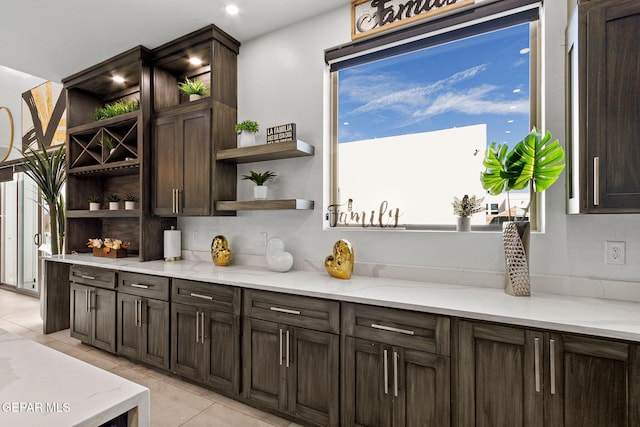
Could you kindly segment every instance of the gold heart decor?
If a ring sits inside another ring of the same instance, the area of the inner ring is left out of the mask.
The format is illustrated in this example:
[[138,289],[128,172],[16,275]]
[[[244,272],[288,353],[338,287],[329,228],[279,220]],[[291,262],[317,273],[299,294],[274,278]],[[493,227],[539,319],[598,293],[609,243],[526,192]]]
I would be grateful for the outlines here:
[[219,235],[214,237],[212,241],[211,248],[211,253],[212,259],[215,265],[220,266],[227,266],[231,264],[233,257],[232,251],[228,247],[228,242],[225,236]]
[[336,242],[333,247],[333,255],[330,255],[325,258],[325,267],[327,271],[331,276],[342,279],[350,279],[352,274],[355,261],[354,255],[354,251],[350,243],[346,240],[341,239]]

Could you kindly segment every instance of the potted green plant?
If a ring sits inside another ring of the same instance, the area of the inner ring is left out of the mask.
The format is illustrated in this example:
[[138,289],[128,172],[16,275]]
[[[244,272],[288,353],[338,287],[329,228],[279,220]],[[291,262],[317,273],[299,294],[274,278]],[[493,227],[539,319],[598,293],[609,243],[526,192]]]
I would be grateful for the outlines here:
[[272,178],[276,177],[276,174],[270,171],[260,172],[250,171],[250,175],[243,175],[242,180],[249,180],[255,183],[257,187],[254,187],[254,198],[258,200],[263,200],[268,198],[268,187],[264,184]]
[[100,205],[100,201],[101,201],[99,196],[93,195],[88,198],[89,206],[89,210],[92,211],[100,210],[101,206]]
[[38,149],[31,147],[28,148],[28,152],[25,156],[24,170],[25,174],[35,182],[39,189],[43,199],[47,206],[49,212],[51,235],[51,255],[58,255],[63,247],[65,215],[65,209],[64,200],[62,196],[62,188],[66,180],[65,165],[65,147],[62,145],[50,152],[42,141],[38,140]]
[[238,148],[251,146],[256,145],[256,141],[255,137],[259,130],[259,126],[257,122],[250,120],[246,120],[235,125],[235,131],[238,136],[237,144]]
[[109,204],[109,209],[112,210],[119,210],[120,208],[120,199],[119,195],[115,194],[111,194],[108,198]]
[[483,211],[485,209],[483,205],[484,198],[477,199],[475,195],[470,197],[466,194],[460,199],[454,196],[454,199],[452,203],[453,212],[457,217],[456,231],[468,232],[471,231],[471,216],[476,213]]
[[127,194],[125,197],[125,210],[135,210],[137,207],[137,198],[132,194]]
[[95,112],[95,120],[97,121],[102,120],[135,111],[139,110],[140,106],[140,102],[139,99],[122,99],[109,104],[108,104],[103,107],[97,108]]
[[106,135],[102,135],[101,139],[100,140],[100,144],[103,148],[104,156],[106,157],[114,152],[115,148],[115,145],[113,140],[110,136]]
[[509,191],[514,190],[523,190],[528,188],[530,197],[521,221],[509,221],[503,224],[503,239],[505,254],[505,291],[511,295],[524,296],[530,295],[528,259],[528,245],[530,229],[530,223],[524,220],[528,214],[531,202],[537,192],[542,192],[555,183],[564,168],[564,152],[557,139],[552,141],[550,132],[543,133],[535,128],[509,152],[506,145],[493,143],[487,148],[483,162],[485,169],[481,174],[482,185],[491,195],[507,194],[507,207],[510,215]]
[[178,89],[183,93],[189,96],[189,100],[192,101],[200,99],[203,97],[208,96],[209,92],[209,89],[203,81],[198,79],[191,80],[187,76],[184,81],[178,83]]

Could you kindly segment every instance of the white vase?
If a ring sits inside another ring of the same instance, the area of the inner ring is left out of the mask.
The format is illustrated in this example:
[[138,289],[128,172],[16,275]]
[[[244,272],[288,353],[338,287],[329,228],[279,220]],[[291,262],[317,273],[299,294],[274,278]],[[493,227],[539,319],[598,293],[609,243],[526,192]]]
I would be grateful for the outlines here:
[[125,201],[125,210],[135,210],[137,206],[137,202],[133,201]]
[[237,145],[238,148],[242,148],[257,145],[256,140],[255,133],[253,133],[245,131],[242,131],[238,134]]
[[268,187],[264,185],[260,186],[256,185],[254,188],[254,199],[259,200],[264,200],[268,198]]
[[98,202],[90,202],[89,205],[89,210],[91,211],[95,211],[100,210],[100,203]]
[[198,100],[202,98],[202,96],[197,94],[190,94],[189,97],[189,101],[194,101]]
[[456,220],[457,220],[456,225],[456,231],[461,232],[470,232],[471,230],[471,217],[457,217]]
[[112,210],[119,210],[120,208],[120,202],[109,202],[109,209]]

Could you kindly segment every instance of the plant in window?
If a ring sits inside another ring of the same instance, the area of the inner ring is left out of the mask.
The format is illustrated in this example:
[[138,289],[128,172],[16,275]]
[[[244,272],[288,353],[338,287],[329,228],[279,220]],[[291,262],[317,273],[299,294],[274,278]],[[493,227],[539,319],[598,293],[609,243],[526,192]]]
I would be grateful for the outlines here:
[[[203,97],[209,95],[209,89],[203,81],[198,79],[191,80],[187,76],[184,81],[178,83],[178,89],[183,93],[187,95],[197,95],[199,99],[199,97]],[[194,98],[189,98],[192,100]]]
[[460,199],[455,196],[452,203],[453,211],[454,215],[461,217],[468,217],[476,213],[480,212],[484,210],[483,202],[484,198],[477,199],[475,195],[470,197],[466,194]]

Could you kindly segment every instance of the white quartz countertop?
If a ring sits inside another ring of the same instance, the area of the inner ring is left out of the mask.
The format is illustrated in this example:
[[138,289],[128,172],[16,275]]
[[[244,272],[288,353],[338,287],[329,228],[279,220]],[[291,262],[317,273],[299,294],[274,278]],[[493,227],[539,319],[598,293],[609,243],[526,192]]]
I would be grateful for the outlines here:
[[147,388],[47,347],[0,329],[0,425],[13,427],[56,426],[98,426],[138,406],[138,423],[133,425],[148,426],[150,421],[150,394]]
[[219,267],[210,262],[192,261],[165,262],[161,261],[139,262],[135,257],[115,259],[95,257],[85,254],[61,255],[47,260],[177,278],[323,298],[455,316],[470,319],[483,320],[536,328],[585,334],[640,342],[640,303],[564,295],[534,293],[529,297],[515,297],[505,294],[502,289],[457,285],[361,276],[353,276],[348,280],[332,278],[327,273],[304,271],[292,271],[285,273],[272,272],[263,268],[240,266]]

